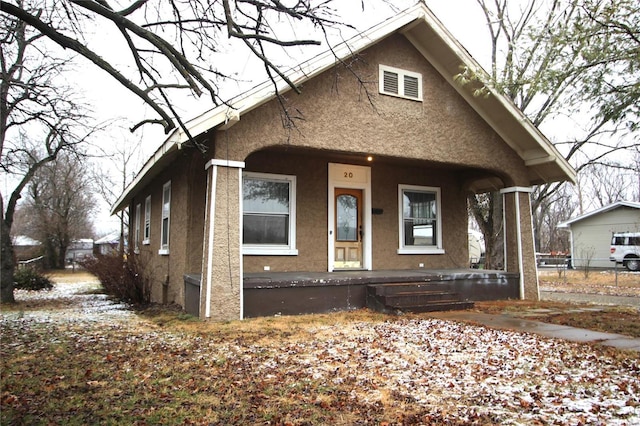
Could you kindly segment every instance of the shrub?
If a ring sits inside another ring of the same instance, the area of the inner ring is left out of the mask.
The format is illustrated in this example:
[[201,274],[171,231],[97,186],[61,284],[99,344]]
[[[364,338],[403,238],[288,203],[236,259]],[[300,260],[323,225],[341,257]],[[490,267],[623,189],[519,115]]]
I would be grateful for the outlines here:
[[150,303],[150,294],[148,282],[143,273],[143,268],[135,258],[125,258],[116,253],[104,255],[97,255],[96,257],[83,259],[80,263],[84,268],[96,276],[100,281],[106,293],[122,301],[138,305],[145,305]]
[[46,290],[51,290],[54,286],[53,282],[48,278],[35,270],[30,268],[22,268],[16,270],[13,277],[15,289],[19,289],[35,291]]

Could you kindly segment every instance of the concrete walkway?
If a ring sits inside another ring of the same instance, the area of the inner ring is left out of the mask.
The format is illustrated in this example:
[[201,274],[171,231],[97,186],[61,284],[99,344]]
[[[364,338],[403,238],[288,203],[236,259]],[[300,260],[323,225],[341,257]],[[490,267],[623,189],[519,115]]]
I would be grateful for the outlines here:
[[518,318],[505,315],[495,315],[469,311],[449,311],[445,312],[434,312],[429,315],[444,320],[460,321],[478,324],[493,328],[504,329],[537,334],[547,337],[582,343],[593,343],[625,350],[640,351],[640,339],[628,337],[623,335],[599,332],[590,330],[546,323]]

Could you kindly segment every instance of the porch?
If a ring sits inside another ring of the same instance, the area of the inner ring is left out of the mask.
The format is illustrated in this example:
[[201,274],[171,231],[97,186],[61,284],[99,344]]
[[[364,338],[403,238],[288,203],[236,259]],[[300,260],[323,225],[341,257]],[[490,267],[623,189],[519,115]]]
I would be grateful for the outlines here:
[[[327,272],[279,272],[245,273],[243,281],[243,301],[244,317],[253,317],[279,315],[294,315],[360,309],[368,306],[374,308],[381,303],[382,298],[376,301],[376,293],[384,297],[387,291],[379,291],[382,286],[391,285],[415,300],[424,296],[424,293],[431,293],[445,299],[455,294],[461,302],[467,302],[519,298],[519,274],[504,271],[469,269],[451,269],[431,270],[419,269],[413,270],[341,271]],[[201,274],[189,274],[185,277],[185,310],[192,315],[199,316]]]

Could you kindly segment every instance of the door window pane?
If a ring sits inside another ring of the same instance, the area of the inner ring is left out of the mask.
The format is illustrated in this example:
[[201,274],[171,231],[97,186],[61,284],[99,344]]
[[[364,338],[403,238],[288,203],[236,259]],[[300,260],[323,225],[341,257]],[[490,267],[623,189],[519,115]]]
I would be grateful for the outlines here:
[[346,194],[341,194],[336,199],[337,231],[337,241],[358,241],[358,208],[357,197]]

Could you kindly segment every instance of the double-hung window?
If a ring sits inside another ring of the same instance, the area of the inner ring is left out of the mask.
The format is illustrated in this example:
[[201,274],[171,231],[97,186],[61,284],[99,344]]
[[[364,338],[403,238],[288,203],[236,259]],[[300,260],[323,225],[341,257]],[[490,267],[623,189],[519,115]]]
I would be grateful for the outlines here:
[[150,245],[150,234],[151,212],[151,197],[150,195],[145,198],[145,207],[144,226],[143,245]]
[[140,225],[141,221],[141,205],[139,202],[136,206],[135,211],[134,222],[135,220],[134,227],[134,253],[139,254],[140,237],[140,233],[141,229]]
[[383,65],[379,65],[379,92],[382,94],[414,100],[422,101],[422,74]]
[[169,254],[169,242],[170,220],[171,189],[171,182],[169,181],[163,185],[162,200],[161,232],[161,242],[160,247],[159,254],[164,255]]
[[243,176],[243,253],[251,255],[297,255],[295,232],[296,219],[295,208],[296,180],[295,176],[258,173],[245,172]]
[[440,201],[440,188],[408,185],[399,185],[398,195],[400,216],[399,221],[399,234],[400,238],[398,254],[443,254],[442,244],[441,208]]

